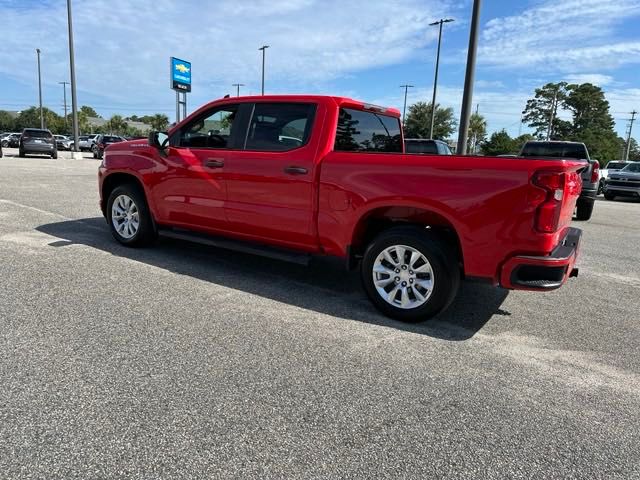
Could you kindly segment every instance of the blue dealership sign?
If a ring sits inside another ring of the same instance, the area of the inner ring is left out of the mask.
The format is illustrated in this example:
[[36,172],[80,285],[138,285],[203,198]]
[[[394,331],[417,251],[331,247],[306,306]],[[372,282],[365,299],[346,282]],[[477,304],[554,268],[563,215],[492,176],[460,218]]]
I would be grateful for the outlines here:
[[191,63],[171,56],[170,61],[170,70],[171,88],[178,91],[189,92],[191,91],[191,80],[192,76],[191,71]]

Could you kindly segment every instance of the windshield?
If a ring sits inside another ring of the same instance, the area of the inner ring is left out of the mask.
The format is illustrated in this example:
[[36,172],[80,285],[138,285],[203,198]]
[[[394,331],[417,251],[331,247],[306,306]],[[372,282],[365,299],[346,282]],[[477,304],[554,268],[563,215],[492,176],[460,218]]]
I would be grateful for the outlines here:
[[562,143],[530,142],[525,145],[521,154],[522,157],[540,157],[563,158],[588,159],[588,155],[583,144]]
[[640,162],[635,162],[637,163],[633,163],[629,164],[624,168],[619,172],[632,173],[640,173]]
[[627,163],[621,162],[609,162],[607,165],[607,169],[619,169],[623,168],[626,164]]

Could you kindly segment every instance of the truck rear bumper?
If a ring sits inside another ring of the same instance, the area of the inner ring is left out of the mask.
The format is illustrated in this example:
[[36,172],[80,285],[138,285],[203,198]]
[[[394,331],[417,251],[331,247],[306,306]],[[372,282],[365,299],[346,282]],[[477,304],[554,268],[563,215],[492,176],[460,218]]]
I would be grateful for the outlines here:
[[500,277],[500,284],[503,288],[518,290],[544,291],[558,289],[571,277],[578,276],[578,270],[574,267],[578,257],[582,233],[581,229],[569,228],[567,234],[557,247],[547,256],[518,256],[510,258],[503,266]]

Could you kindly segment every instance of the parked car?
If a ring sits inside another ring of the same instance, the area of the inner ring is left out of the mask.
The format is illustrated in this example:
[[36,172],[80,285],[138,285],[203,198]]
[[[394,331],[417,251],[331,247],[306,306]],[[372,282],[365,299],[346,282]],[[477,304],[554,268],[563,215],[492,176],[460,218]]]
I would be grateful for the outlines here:
[[582,182],[582,190],[579,198],[577,202],[576,219],[581,221],[585,221],[591,218],[598,191],[599,179],[599,163],[595,160],[590,159],[586,145],[584,143],[563,141],[528,141],[524,145],[520,153],[520,157],[530,158],[569,159],[579,160],[585,163],[585,169],[584,167],[581,174]]
[[405,139],[405,152],[408,153],[423,154],[446,155],[452,155],[451,149],[447,143],[441,140],[421,139]]
[[[578,271],[574,268],[582,231],[570,226],[580,187],[579,170],[585,167],[583,161],[544,159],[517,160],[492,157],[479,158],[460,156],[405,155],[399,111],[340,97],[291,95],[220,99],[203,106],[167,132],[152,132],[147,142],[137,140],[109,145],[99,168],[100,206],[114,238],[123,245],[140,247],[151,244],[159,233],[179,239],[190,240],[305,263],[311,255],[339,256],[350,269],[359,265],[364,288],[374,305],[386,314],[404,321],[421,321],[442,311],[453,301],[462,278],[477,278],[508,289],[543,291],[557,288]],[[296,138],[297,145],[279,140],[281,136]]]
[[19,145],[19,141],[21,133],[9,133],[11,134],[6,134],[0,141],[0,145],[1,143],[2,147],[17,148]]
[[0,143],[0,158],[4,157],[3,156],[3,152],[1,142]]
[[62,135],[54,135],[54,137],[56,141],[56,145],[58,150],[70,150],[70,145],[74,144],[73,143],[73,140],[66,136]]
[[29,128],[22,131],[19,142],[19,156],[24,157],[28,154],[44,154],[48,155],[53,159],[57,158],[57,151],[56,140],[50,131],[45,129],[35,129]]
[[93,158],[103,159],[104,150],[111,144],[127,141],[124,138],[116,135],[98,135],[95,140],[94,146],[92,150],[93,154]]
[[599,193],[603,193],[605,183],[611,173],[615,173],[619,171],[632,162],[621,160],[616,161],[612,161],[608,162],[605,168],[600,170],[600,174]]
[[80,151],[92,151],[96,138],[100,135],[97,134],[93,135],[83,135],[79,136],[78,145]]
[[610,173],[608,178],[605,182],[604,191],[604,195],[607,200],[614,200],[616,196],[635,197],[640,197],[640,162],[628,162],[624,168],[614,173]]

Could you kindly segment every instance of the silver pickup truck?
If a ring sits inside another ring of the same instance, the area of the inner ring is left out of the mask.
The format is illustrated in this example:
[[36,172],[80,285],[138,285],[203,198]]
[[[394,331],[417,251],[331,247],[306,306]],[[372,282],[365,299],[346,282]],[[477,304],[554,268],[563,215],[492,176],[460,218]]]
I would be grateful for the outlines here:
[[610,173],[605,182],[604,189],[604,197],[609,200],[614,200],[616,196],[636,197],[636,198],[640,197],[640,162],[632,162],[622,169],[614,173]]

